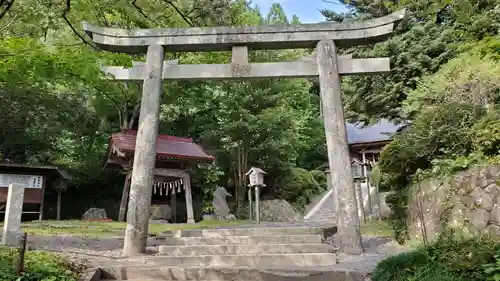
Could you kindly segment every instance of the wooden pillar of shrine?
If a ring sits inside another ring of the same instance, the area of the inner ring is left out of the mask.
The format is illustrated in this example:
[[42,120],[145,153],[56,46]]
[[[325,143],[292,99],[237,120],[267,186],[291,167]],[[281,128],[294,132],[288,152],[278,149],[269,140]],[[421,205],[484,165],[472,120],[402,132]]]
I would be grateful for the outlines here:
[[191,182],[189,173],[186,171],[183,175],[183,180],[185,196],[186,203],[187,223],[189,224],[193,224],[195,223],[192,199]]
[[119,222],[124,222],[126,218],[127,206],[129,199],[130,188],[131,182],[131,172],[128,172],[125,178],[123,191],[121,201],[118,219]]

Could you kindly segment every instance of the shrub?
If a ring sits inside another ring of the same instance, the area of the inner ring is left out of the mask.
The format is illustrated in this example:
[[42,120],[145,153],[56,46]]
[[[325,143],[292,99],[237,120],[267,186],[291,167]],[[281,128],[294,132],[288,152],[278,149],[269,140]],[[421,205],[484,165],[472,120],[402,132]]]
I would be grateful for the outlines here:
[[380,262],[375,269],[372,278],[373,281],[407,281],[410,277],[414,276],[419,270],[430,262],[430,258],[425,252],[419,251],[413,251],[415,252],[404,253],[394,256]]
[[476,150],[488,156],[494,156],[500,154],[500,111],[491,111],[484,117],[473,127],[474,137],[474,145]]
[[374,281],[479,281],[488,280],[496,269],[496,255],[500,250],[500,242],[486,237],[480,237],[465,239],[444,233],[436,242],[415,251],[394,256],[380,262],[375,269],[372,279]]
[[30,251],[26,253],[25,260],[25,271],[21,276],[17,276],[15,272],[15,268],[17,265],[19,255],[17,249],[0,249],[0,280],[4,281],[74,281],[78,280],[79,276],[86,269],[82,266],[69,262],[58,255],[52,253],[40,251]]
[[487,280],[499,281],[500,279],[500,250],[497,250],[497,252],[495,256],[495,262],[483,265],[485,274],[487,276]]
[[280,179],[279,182],[280,189],[284,198],[290,202],[293,202],[294,206],[300,210],[302,210],[306,204],[308,204],[313,197],[317,194],[321,193],[324,189],[316,180],[312,173],[304,169],[295,167],[293,168]]
[[311,170],[310,172],[313,177],[320,186],[324,189],[328,188],[327,187],[327,178],[325,172],[324,172],[320,170]]
[[434,243],[428,246],[425,250],[432,259],[446,267],[450,272],[466,276],[469,281],[478,281],[486,280],[487,275],[484,271],[484,265],[495,262],[495,258],[496,252],[500,250],[500,242],[486,236],[463,239],[459,236],[453,236],[449,233],[445,233]]

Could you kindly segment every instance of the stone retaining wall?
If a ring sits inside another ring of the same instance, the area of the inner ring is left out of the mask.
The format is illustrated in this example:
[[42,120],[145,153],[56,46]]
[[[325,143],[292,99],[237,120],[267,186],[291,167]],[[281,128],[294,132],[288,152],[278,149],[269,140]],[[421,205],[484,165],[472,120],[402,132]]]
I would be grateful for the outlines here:
[[[500,166],[493,165],[485,167],[472,169],[458,173],[453,176],[443,180],[427,180],[412,186],[408,212],[408,224],[411,238],[421,239],[425,231],[429,240],[437,236],[445,226],[463,230],[465,234],[473,235],[483,233],[487,233],[500,236]],[[423,215],[423,223],[420,215]]]

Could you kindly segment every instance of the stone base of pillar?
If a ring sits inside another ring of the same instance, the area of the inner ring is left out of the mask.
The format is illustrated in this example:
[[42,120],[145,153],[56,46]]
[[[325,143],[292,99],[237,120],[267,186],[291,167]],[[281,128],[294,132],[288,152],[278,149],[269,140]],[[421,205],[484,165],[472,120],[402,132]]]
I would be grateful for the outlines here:
[[195,224],[195,220],[193,219],[188,219],[187,222],[187,224]]
[[23,235],[23,233],[19,231],[5,231],[4,234],[4,236],[2,240],[2,244],[6,246],[10,246],[17,247],[20,245],[20,240]]

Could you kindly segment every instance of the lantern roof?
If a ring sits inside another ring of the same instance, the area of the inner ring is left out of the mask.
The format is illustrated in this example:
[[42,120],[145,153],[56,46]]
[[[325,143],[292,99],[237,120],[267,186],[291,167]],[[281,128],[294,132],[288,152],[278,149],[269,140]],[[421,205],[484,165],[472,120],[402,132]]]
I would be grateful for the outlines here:
[[267,174],[266,172],[259,168],[254,167],[250,167],[252,168],[246,173],[247,176],[251,174],[252,173]]

